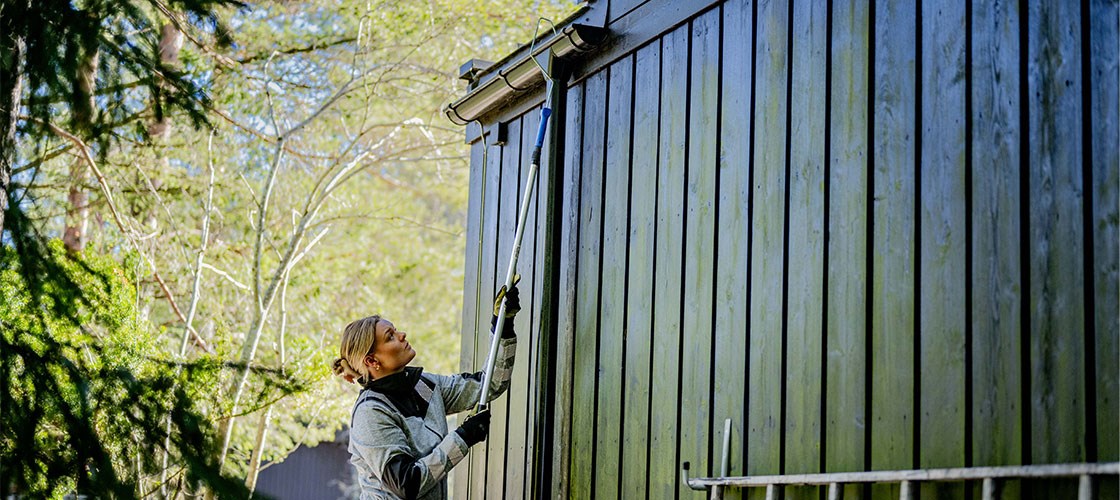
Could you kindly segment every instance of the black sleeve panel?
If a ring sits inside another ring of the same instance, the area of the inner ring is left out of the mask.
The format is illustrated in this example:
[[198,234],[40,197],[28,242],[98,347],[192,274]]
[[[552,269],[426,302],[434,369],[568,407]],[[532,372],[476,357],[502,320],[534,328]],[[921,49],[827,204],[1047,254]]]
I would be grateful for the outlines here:
[[405,500],[413,500],[417,498],[421,481],[421,471],[419,462],[409,455],[401,454],[394,457],[388,461],[383,478],[388,489],[404,493]]
[[459,375],[465,379],[469,379],[477,382],[481,382],[484,376],[484,372],[481,371],[473,373],[464,372]]

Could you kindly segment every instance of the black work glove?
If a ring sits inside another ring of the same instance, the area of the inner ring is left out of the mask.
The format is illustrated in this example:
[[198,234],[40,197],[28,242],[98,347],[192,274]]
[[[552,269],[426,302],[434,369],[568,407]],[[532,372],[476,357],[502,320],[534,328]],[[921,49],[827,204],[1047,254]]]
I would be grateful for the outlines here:
[[466,443],[469,447],[486,439],[489,431],[491,415],[489,408],[467,418],[455,431]]
[[495,299],[492,320],[492,331],[496,329],[497,322],[503,299],[505,300],[506,307],[502,338],[511,338],[516,337],[513,328],[513,320],[516,315],[521,309],[517,284],[521,278],[518,273],[514,278],[513,287],[507,291],[504,285],[498,292]]

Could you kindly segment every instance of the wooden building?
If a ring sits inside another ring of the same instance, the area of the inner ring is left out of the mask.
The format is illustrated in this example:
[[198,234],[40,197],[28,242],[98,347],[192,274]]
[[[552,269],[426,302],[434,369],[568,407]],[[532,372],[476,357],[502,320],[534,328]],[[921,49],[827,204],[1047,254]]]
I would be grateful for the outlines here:
[[[454,498],[704,498],[682,482],[681,463],[692,462],[692,475],[718,476],[725,419],[731,419],[731,475],[744,475],[1116,461],[1120,459],[1120,75],[1120,9],[1116,0],[850,0],[616,0],[591,2],[538,40],[494,64],[473,61],[462,69],[471,89],[446,110],[453,121],[466,125],[471,161],[462,352],[463,371],[479,370],[485,360],[493,291],[504,277],[545,91],[541,69],[556,77],[552,121],[520,258],[524,311],[516,318],[521,340],[512,391],[495,403],[491,438],[454,471]],[[1005,485],[1009,496],[1069,497],[1074,481]],[[980,496],[978,484],[921,486],[953,497]],[[872,498],[898,498],[898,484],[869,487]],[[785,488],[785,498],[819,498],[817,488]],[[1102,497],[1118,497],[1115,475],[1096,484]]]
[[349,429],[345,428],[336,432],[335,438],[310,447],[301,445],[279,463],[270,463],[259,473],[255,493],[259,496],[276,500],[334,500],[355,499],[359,497],[360,488],[356,480],[356,469],[350,463],[350,454],[348,450],[349,436]]

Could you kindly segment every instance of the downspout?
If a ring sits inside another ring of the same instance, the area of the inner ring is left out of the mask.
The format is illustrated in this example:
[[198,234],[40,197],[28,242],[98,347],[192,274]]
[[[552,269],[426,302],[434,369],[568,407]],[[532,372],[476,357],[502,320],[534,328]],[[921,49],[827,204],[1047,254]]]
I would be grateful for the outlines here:
[[562,213],[563,194],[562,190],[564,169],[562,146],[565,140],[566,108],[569,73],[568,65],[553,55],[542,63],[554,81],[554,89],[549,96],[553,119],[553,125],[546,138],[547,152],[542,164],[547,166],[544,185],[548,188],[544,193],[545,211],[542,227],[545,231],[540,320],[540,332],[535,361],[537,368],[536,404],[533,423],[533,441],[532,474],[529,498],[545,498],[551,495],[554,443],[552,438],[555,419],[555,396],[556,360],[553,354],[556,350],[558,328],[560,249],[563,220]]

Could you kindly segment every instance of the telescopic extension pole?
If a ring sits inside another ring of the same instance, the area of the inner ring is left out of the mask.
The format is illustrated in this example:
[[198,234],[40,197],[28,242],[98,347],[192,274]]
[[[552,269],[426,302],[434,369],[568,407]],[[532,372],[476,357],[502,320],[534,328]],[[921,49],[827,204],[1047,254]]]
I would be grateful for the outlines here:
[[[517,262],[525,228],[530,203],[538,174],[541,152],[549,118],[551,114],[548,97],[552,91],[552,81],[547,81],[548,88],[542,109],[536,142],[531,157],[531,166],[519,213],[515,239],[505,281],[506,290],[512,289]],[[473,412],[477,413],[485,409],[488,401],[491,381],[496,360],[497,350],[505,322],[506,302],[503,298],[493,333],[484,372],[482,392]]]

